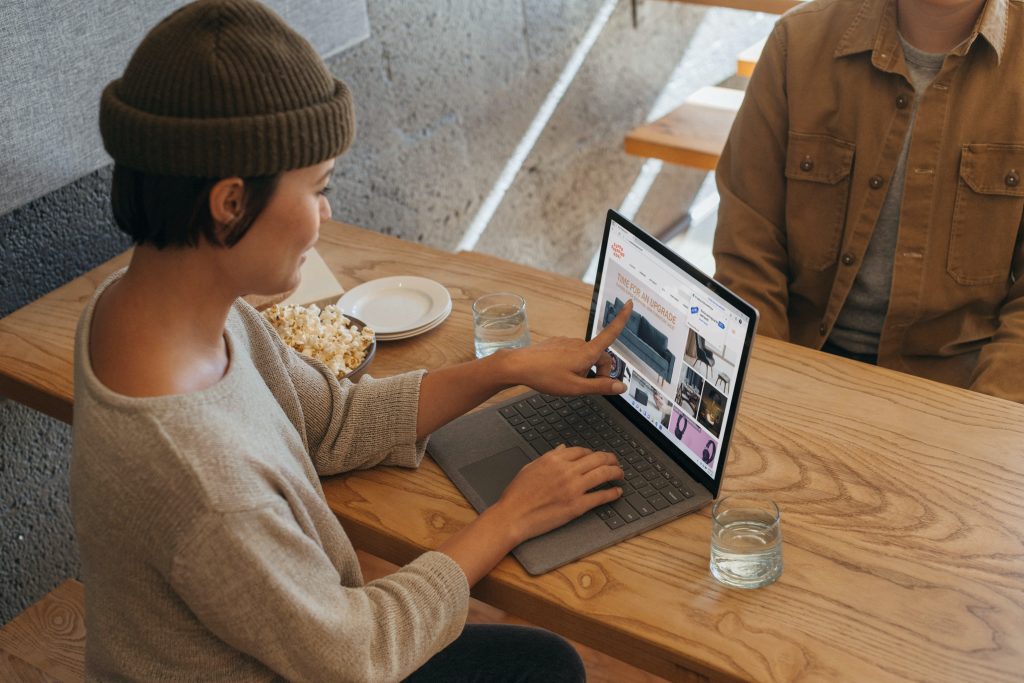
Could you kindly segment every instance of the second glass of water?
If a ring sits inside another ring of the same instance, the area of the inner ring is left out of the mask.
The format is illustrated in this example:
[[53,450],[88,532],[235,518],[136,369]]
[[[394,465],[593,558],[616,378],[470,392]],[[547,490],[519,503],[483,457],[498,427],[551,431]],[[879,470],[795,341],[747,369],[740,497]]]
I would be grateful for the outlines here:
[[513,293],[496,293],[482,296],[475,301],[473,305],[475,356],[480,359],[501,349],[512,348],[519,348],[529,345],[530,339],[526,311],[526,301],[520,296]]
[[712,509],[712,526],[710,568],[712,575],[723,584],[738,588],[758,588],[773,583],[781,574],[783,568],[782,543],[779,508],[773,501],[753,496],[728,496],[717,500]]

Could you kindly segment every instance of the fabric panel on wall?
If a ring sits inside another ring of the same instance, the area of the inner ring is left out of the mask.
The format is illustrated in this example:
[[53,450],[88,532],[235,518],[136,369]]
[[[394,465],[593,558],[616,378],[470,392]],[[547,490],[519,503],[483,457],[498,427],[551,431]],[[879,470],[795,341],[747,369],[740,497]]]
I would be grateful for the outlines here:
[[[134,48],[153,25],[176,8],[187,3],[183,0],[43,0],[5,0],[0,3],[0,139],[0,216],[111,162],[102,147],[98,126],[98,103],[103,86],[121,74]],[[335,54],[370,36],[365,0],[263,0],[326,56]]]

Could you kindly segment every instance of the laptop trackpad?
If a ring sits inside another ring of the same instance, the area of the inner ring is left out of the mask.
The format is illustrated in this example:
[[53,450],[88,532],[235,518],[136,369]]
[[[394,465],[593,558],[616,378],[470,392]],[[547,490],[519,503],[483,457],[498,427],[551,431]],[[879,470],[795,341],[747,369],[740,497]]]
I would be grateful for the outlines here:
[[531,461],[520,448],[515,447],[493,455],[460,468],[460,472],[488,507],[496,503],[504,490],[521,468]]

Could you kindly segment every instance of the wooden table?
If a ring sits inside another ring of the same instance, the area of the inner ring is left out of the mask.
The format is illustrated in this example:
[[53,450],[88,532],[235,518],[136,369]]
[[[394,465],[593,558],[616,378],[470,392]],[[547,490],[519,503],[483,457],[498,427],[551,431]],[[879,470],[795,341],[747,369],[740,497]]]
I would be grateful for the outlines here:
[[[531,577],[508,557],[473,592],[480,599],[671,680],[1018,681],[1024,667],[1024,406],[845,360],[758,337],[727,467],[724,492],[757,492],[772,496],[782,508],[785,569],[778,583],[753,592],[720,587],[708,574],[710,521],[706,509],[540,577]],[[451,317],[436,330],[411,340],[382,343],[370,372],[380,376],[419,366],[431,368],[472,357],[470,301],[483,292],[512,288],[526,296],[533,337],[581,333],[586,324],[591,288],[577,281],[474,253],[450,254],[339,224],[324,225],[319,250],[347,288],[376,277],[398,274],[426,275],[447,285],[455,301]],[[472,510],[429,458],[417,472],[388,467],[324,480],[327,499],[357,546],[399,564],[436,545],[475,516]],[[74,323],[89,294],[104,275],[125,260],[121,256],[0,321],[0,392],[66,421],[71,415],[71,354]]]

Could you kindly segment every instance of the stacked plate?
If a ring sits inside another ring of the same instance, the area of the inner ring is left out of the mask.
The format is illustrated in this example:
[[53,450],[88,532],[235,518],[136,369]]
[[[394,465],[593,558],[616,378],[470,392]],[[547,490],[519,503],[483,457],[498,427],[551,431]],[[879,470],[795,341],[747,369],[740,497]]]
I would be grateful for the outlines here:
[[405,339],[424,333],[440,325],[451,314],[452,304],[450,294],[443,285],[427,278],[412,276],[392,276],[369,281],[351,289],[340,298],[337,305],[344,313],[358,318],[374,329],[377,339],[383,341]]

